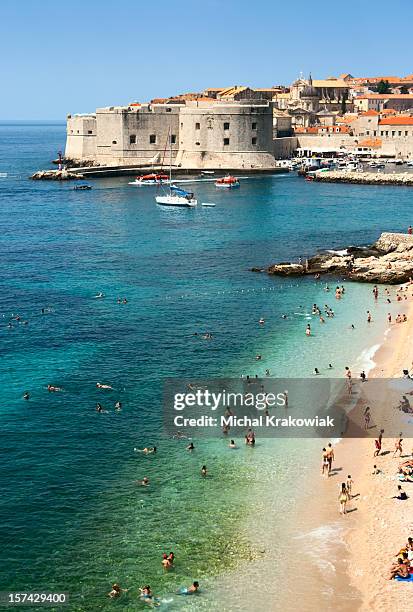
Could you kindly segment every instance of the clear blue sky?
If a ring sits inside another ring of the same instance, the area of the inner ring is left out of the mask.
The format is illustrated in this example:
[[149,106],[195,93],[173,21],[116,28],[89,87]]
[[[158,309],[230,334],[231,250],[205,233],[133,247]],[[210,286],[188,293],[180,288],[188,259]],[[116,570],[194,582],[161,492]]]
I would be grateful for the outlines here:
[[0,48],[1,64],[0,119],[64,119],[67,112],[91,112],[97,107],[172,95],[187,91],[198,91],[209,86],[289,84],[301,72],[320,78],[349,71],[356,76],[413,74],[412,34],[413,0],[343,0],[254,0],[73,0],[69,1],[31,0],[2,0],[0,4]]

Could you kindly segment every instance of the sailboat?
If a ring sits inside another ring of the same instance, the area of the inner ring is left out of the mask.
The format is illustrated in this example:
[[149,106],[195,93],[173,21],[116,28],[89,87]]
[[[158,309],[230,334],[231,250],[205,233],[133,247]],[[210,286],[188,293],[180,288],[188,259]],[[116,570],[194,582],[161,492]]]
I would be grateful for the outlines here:
[[157,204],[165,206],[188,207],[193,207],[197,205],[197,201],[192,192],[188,192],[172,184],[172,139],[169,131],[168,136],[170,140],[170,158],[169,181],[169,194],[155,196],[155,200]]

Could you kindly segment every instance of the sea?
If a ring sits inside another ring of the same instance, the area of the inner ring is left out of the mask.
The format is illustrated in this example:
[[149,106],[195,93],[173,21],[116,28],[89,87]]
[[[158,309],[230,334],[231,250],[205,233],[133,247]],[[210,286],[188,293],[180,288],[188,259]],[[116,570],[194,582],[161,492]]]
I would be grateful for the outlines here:
[[[337,568],[328,543],[339,540],[339,529],[323,524],[310,531],[302,512],[319,472],[320,449],[325,440],[258,438],[255,448],[247,448],[240,437],[232,450],[225,435],[193,440],[195,451],[187,452],[188,439],[173,438],[164,428],[163,382],[167,379],[266,377],[311,378],[316,366],[322,377],[342,377],[346,364],[356,372],[374,367],[374,353],[384,340],[388,307],[381,287],[379,300],[374,303],[371,286],[339,279],[281,278],[250,271],[280,261],[297,261],[323,249],[340,250],[348,246],[370,244],[384,231],[404,231],[413,220],[411,188],[307,183],[294,173],[243,178],[239,190],[218,190],[211,181],[191,185],[199,202],[214,202],[217,206],[188,209],[161,208],[155,204],[156,187],[132,187],[129,177],[90,179],[91,191],[75,191],[73,182],[31,181],[29,177],[35,170],[47,168],[65,144],[64,122],[0,122],[0,276],[1,502],[1,582],[3,591],[69,593],[69,610],[146,609],[149,605],[137,597],[139,587],[150,584],[159,607],[170,610],[284,610],[317,592],[325,608],[356,596],[350,588],[337,599]],[[310,313],[313,302],[334,308],[335,316],[322,324]],[[162,570],[162,554],[172,551],[177,556],[173,571]],[[106,597],[115,581],[126,591],[115,601]],[[198,580],[200,593],[187,597],[181,589]],[[336,283],[347,288],[341,301],[333,298]],[[135,452],[147,446],[157,446],[156,455]],[[208,466],[208,478],[199,476],[202,464]],[[137,484],[145,475],[151,482],[147,488]],[[372,310],[373,324],[366,324],[366,311]],[[306,323],[311,322],[312,337],[305,337]],[[64,389],[54,393],[46,391],[49,384]],[[113,410],[116,401],[122,402],[122,411]],[[97,381],[114,389],[97,389]],[[95,412],[97,401],[105,412]]]

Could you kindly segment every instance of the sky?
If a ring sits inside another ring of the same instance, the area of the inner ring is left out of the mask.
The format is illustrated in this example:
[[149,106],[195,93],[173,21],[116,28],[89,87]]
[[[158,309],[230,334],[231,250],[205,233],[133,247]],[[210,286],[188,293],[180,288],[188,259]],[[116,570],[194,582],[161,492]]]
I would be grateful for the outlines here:
[[93,112],[97,107],[124,104],[213,87],[240,85],[263,87],[291,83],[301,73],[318,78],[349,72],[355,76],[404,75],[413,73],[412,30],[413,0],[343,0],[254,0],[72,0],[65,2],[46,0],[0,0],[0,120],[27,119],[64,120],[68,113]]

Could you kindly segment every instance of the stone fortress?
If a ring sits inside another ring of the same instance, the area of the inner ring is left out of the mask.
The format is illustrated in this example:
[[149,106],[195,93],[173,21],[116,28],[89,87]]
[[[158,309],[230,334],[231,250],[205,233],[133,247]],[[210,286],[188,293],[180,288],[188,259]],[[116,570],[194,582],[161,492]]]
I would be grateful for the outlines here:
[[78,161],[90,161],[107,166],[168,164],[172,153],[172,165],[185,169],[211,168],[234,169],[267,169],[275,166],[273,143],[273,106],[271,101],[260,99],[249,99],[234,101],[197,99],[187,100],[182,104],[173,102],[134,104],[124,107],[98,108],[94,114],[67,116],[67,139],[65,157]]
[[128,105],[99,108],[92,114],[68,115],[65,159],[80,164],[112,167],[167,166],[171,157],[173,166],[186,170],[207,169],[238,170],[269,170],[277,165],[276,160],[291,157],[297,150],[311,156],[321,151],[360,150],[377,154],[413,157],[413,116],[413,76],[393,78],[391,94],[372,93],[380,78],[354,78],[350,73],[321,80],[300,77],[288,87],[281,86],[257,89],[241,86],[207,89],[202,92],[152,100],[148,103],[133,102]]

